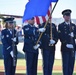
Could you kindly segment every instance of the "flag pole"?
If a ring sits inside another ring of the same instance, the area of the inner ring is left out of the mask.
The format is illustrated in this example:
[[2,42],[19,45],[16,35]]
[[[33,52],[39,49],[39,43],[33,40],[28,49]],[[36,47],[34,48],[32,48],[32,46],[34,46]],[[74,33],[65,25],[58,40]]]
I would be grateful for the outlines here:
[[[52,10],[46,23],[45,22],[44,28],[46,28],[47,24],[48,23],[51,16],[58,2],[59,1],[57,1],[54,6]],[[36,43],[36,46],[38,44],[43,34],[44,33],[41,33]]]

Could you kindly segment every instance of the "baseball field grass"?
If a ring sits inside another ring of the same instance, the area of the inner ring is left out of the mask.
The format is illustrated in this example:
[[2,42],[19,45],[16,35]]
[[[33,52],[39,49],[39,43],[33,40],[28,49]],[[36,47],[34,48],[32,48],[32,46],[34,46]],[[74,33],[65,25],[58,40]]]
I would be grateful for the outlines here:
[[[26,64],[25,66],[26,62],[25,59],[18,59],[17,64],[16,73],[19,73],[25,75],[26,73]],[[62,75],[62,61],[60,60],[55,60],[53,70],[53,75]],[[38,75],[43,75],[43,71],[42,68],[43,70],[42,65],[42,60],[38,60],[38,71],[37,69]],[[1,59],[0,62],[0,72],[4,72],[4,68],[3,59]],[[75,75],[76,75],[76,61],[75,61],[74,74]]]

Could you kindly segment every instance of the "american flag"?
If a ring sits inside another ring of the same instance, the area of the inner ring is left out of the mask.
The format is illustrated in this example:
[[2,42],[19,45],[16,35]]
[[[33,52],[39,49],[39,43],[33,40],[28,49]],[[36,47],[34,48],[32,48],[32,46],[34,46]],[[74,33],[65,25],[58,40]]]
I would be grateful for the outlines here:
[[52,8],[52,4],[50,4],[48,12],[45,17],[43,16],[39,16],[35,17],[35,20],[36,24],[42,24],[42,23],[47,21],[51,12]]

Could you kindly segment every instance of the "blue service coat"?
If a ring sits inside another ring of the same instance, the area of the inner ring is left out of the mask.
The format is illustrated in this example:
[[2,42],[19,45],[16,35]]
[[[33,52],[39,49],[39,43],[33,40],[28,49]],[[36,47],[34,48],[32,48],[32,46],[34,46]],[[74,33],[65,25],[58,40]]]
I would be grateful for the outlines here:
[[[1,36],[3,47],[3,55],[5,55],[5,57],[9,57],[10,55],[10,53],[13,49],[13,45],[12,47],[13,41],[12,42],[13,35],[10,31],[9,29],[4,29],[3,31],[2,29]],[[16,42],[13,42],[16,44],[14,45],[15,47],[14,46],[16,53],[17,55],[17,49],[16,45],[18,44],[18,37],[16,35],[16,30],[14,30],[14,37],[16,37]]]
[[26,24],[23,28],[24,34],[24,44],[23,51],[26,52],[33,52],[37,53],[38,51],[39,50],[34,50],[33,46],[37,44],[36,43],[38,39],[39,34],[37,30],[38,30],[36,27],[29,24],[27,26]]

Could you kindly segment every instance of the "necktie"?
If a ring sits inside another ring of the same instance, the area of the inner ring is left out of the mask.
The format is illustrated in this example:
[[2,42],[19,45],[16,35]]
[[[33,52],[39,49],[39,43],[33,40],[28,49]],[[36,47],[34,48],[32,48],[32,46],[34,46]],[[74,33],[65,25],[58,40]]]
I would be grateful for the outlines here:
[[10,30],[10,34],[12,34],[12,30]]

